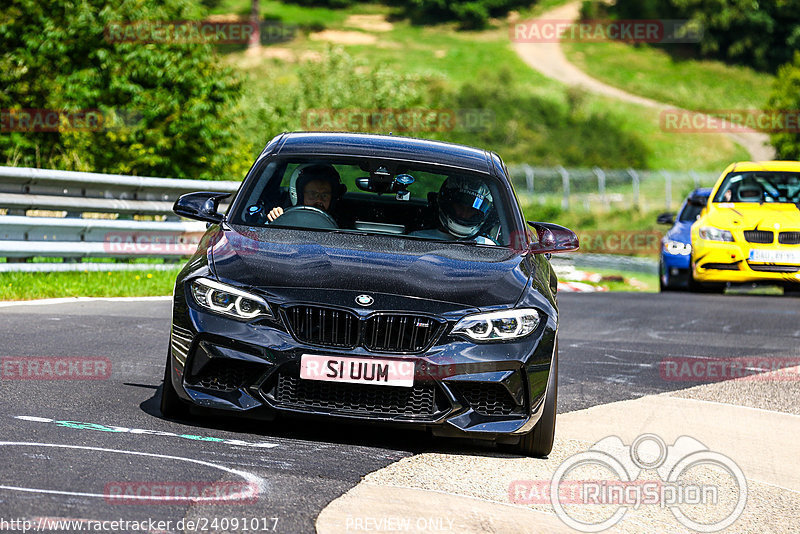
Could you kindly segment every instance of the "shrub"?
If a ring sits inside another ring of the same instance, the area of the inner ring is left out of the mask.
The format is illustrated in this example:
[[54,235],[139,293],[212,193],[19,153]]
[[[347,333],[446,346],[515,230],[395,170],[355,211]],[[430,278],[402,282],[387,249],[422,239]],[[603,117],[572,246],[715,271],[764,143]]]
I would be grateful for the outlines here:
[[[795,52],[794,63],[789,63],[780,68],[774,86],[768,105],[768,109],[775,112],[788,112],[793,114],[795,121],[800,109],[800,52]],[[771,134],[771,144],[775,147],[778,159],[800,160],[800,134],[796,131],[786,131]]]
[[647,150],[639,139],[625,132],[615,117],[586,110],[584,92],[571,90],[564,101],[532,95],[529,87],[524,87],[506,70],[496,73],[476,73],[478,82],[453,88],[438,77],[427,77],[398,72],[389,66],[368,67],[339,48],[330,48],[320,60],[300,64],[297,76],[265,76],[257,91],[260,95],[247,122],[247,131],[261,145],[280,132],[315,128],[302,120],[309,109],[422,109],[454,112],[460,120],[470,113],[488,118],[490,123],[472,128],[457,122],[455,128],[442,131],[395,131],[398,135],[432,138],[496,150],[509,162],[580,166],[593,165],[640,168],[646,166]]
[[544,165],[627,167],[646,168],[647,149],[639,139],[626,132],[616,117],[607,114],[588,111],[584,103],[586,94],[578,90],[568,91],[565,101],[535,95],[521,86],[506,70],[498,74],[484,74],[477,77],[481,83],[469,83],[445,96],[441,107],[460,110],[471,109],[487,110],[494,119],[491,128],[468,131],[459,128],[440,137],[450,141],[484,147],[498,152],[510,163],[528,163]]
[[762,70],[773,72],[781,65],[791,60],[794,52],[800,50],[800,0],[761,0],[757,2],[750,0],[618,0],[613,8],[616,15],[622,19],[652,18],[675,19],[689,19],[703,27],[704,32],[700,45],[700,53],[705,56],[718,58],[727,62],[747,65]]
[[485,27],[488,23],[490,17],[499,17],[504,16],[511,10],[517,7],[529,5],[531,0],[477,0],[459,1],[437,0],[408,0],[394,2],[402,7],[406,14],[414,23],[421,24],[439,23],[450,21],[458,21],[463,29],[477,29]]
[[126,115],[130,122],[114,129],[3,133],[0,137],[0,155],[11,164],[183,178],[230,179],[240,177],[250,164],[250,149],[239,132],[237,106],[243,87],[231,69],[221,65],[210,44],[189,44],[113,42],[103,34],[108,23],[187,20],[203,15],[191,0],[164,0],[158,3],[123,0],[6,0],[0,8],[0,36],[4,51],[0,58],[0,109],[42,109],[65,110],[98,109],[109,115]]

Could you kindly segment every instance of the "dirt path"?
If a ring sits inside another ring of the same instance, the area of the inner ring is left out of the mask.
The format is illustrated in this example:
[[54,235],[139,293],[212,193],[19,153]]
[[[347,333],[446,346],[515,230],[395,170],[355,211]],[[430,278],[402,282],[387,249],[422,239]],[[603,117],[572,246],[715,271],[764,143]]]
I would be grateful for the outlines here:
[[[580,86],[590,92],[614,98],[628,102],[661,110],[678,108],[647,98],[632,94],[618,88],[606,84],[588,75],[568,61],[559,43],[519,43],[515,44],[516,52],[528,65],[550,78],[571,86]],[[747,133],[725,133],[729,138],[746,149],[755,161],[773,160],[775,156],[774,150],[768,143],[768,135],[756,131]],[[537,18],[540,20],[576,20],[579,14],[580,2],[571,2],[549,11]]]

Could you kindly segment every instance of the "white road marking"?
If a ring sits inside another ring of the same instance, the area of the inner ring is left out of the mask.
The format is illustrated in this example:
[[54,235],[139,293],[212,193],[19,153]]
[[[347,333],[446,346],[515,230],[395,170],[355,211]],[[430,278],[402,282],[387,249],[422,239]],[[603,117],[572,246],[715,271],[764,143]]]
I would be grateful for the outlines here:
[[[266,488],[266,480],[254,474],[205,461],[195,459],[143,452],[83,446],[29,442],[15,442],[1,441],[0,446],[12,446],[45,447],[70,449],[149,457],[193,463],[216,469],[240,477],[248,482],[249,495],[239,494],[206,497],[198,496],[187,497],[183,496],[172,496],[113,495],[114,500],[120,499],[185,502],[198,502],[202,503],[217,502],[225,502],[231,500],[239,501],[244,499],[255,498]],[[0,485],[0,489],[32,493],[108,499],[110,495],[85,492],[78,492]]]
[[100,301],[117,302],[141,302],[164,301],[172,300],[172,296],[153,296],[149,297],[73,297],[31,300],[25,301],[4,301],[0,302],[0,308],[5,307],[40,305],[47,305],[62,304],[84,302]]
[[123,427],[110,425],[67,420],[59,420],[30,416],[12,416],[16,419],[33,422],[50,423],[54,423],[62,427],[83,430],[101,431],[111,433],[124,433],[138,435],[152,435],[159,436],[176,437],[208,443],[210,442],[219,443],[236,446],[241,446],[259,448],[271,448],[278,447],[278,444],[266,442],[250,442],[236,439],[220,438],[187,434],[180,434],[173,432]]

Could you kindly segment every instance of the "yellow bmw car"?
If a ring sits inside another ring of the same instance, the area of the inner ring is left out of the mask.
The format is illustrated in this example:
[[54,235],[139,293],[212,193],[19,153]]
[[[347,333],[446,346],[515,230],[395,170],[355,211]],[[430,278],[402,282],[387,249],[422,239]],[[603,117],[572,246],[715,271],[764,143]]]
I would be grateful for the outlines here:
[[724,171],[711,192],[708,203],[692,227],[691,233],[692,253],[692,289],[704,291],[723,291],[728,283],[750,283],[757,282],[780,285],[792,292],[800,291],[800,162],[788,161],[734,163]]

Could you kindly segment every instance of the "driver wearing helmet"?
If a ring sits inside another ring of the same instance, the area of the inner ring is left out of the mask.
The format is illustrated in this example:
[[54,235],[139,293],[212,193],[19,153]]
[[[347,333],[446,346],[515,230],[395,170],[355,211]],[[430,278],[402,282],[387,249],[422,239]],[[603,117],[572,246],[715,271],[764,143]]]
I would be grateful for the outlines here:
[[[331,212],[342,193],[343,186],[340,180],[340,176],[333,166],[324,164],[299,165],[295,170],[290,180],[290,198],[292,206],[310,206],[321,210],[327,213]],[[268,222],[273,222],[285,212],[283,207],[275,207],[267,215]]]
[[478,235],[485,223],[493,206],[492,195],[487,185],[482,180],[460,176],[449,176],[442,185],[438,197],[438,208],[439,228],[412,232],[409,236],[443,240],[473,240],[480,244],[498,244],[490,238]]

